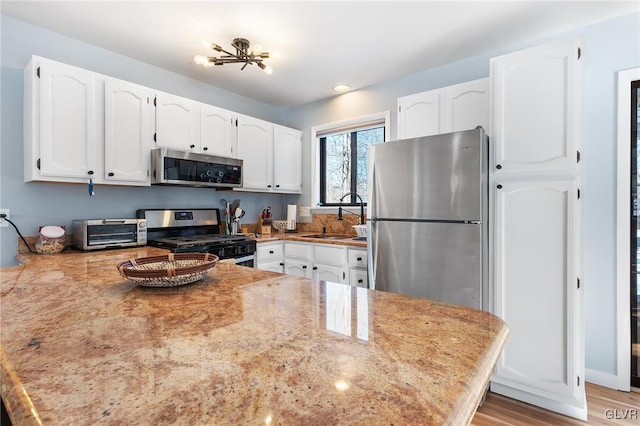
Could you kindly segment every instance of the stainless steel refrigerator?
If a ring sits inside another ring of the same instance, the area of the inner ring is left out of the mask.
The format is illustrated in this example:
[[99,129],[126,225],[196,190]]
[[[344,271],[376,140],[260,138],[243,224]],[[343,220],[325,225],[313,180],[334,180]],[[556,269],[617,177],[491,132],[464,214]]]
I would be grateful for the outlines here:
[[487,310],[488,255],[488,138],[482,127],[472,130],[377,144],[370,147],[368,191],[368,256],[370,288],[467,306]]

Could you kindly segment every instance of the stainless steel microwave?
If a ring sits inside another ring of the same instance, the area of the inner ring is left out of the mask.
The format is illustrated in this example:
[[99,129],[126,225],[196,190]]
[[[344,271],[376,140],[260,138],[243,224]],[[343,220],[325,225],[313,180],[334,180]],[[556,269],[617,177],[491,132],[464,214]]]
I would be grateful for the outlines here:
[[199,187],[236,188],[242,187],[242,160],[163,148],[151,149],[151,183],[156,184],[194,186]]
[[79,219],[72,221],[72,241],[74,246],[85,251],[102,249],[141,246],[147,245],[147,232],[146,219]]

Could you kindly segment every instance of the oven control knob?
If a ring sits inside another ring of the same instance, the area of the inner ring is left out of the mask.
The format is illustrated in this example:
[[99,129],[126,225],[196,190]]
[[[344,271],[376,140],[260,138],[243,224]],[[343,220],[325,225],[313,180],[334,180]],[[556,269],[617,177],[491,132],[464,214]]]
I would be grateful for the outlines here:
[[218,171],[218,175],[219,177],[223,177],[224,176],[224,172],[222,171]]
[[138,223],[138,228],[140,228],[144,229],[146,226],[146,222],[143,221]]
[[212,177],[213,176],[213,172],[211,170],[207,170],[206,173],[206,174],[208,177]]

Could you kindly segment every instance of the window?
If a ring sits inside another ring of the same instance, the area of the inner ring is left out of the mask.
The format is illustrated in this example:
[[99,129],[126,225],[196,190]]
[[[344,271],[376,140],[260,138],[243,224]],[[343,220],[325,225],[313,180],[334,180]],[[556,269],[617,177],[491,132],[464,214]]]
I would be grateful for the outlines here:
[[[367,198],[367,177],[368,171],[369,145],[386,141],[388,135],[387,128],[388,121],[387,116],[377,116],[372,120],[370,116],[365,119],[349,121],[347,125],[340,123],[333,125],[326,125],[322,131],[316,131],[316,142],[318,158],[317,166],[319,171],[317,178],[317,203],[321,206],[339,206],[340,198],[351,192],[360,195],[366,204]],[[343,205],[359,205],[359,199],[353,194],[344,198]]]

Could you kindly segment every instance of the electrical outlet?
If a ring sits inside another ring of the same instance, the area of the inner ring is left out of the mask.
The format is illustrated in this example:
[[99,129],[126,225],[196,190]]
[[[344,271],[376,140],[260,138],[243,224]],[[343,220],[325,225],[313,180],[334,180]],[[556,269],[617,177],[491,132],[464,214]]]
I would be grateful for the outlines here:
[[300,209],[300,217],[310,217],[311,215],[311,208],[307,206],[308,207],[301,206]]
[[[0,214],[5,214],[7,219],[10,219],[10,210],[8,209],[0,209]],[[8,227],[9,225],[10,224],[6,221],[0,218],[0,227]]]

